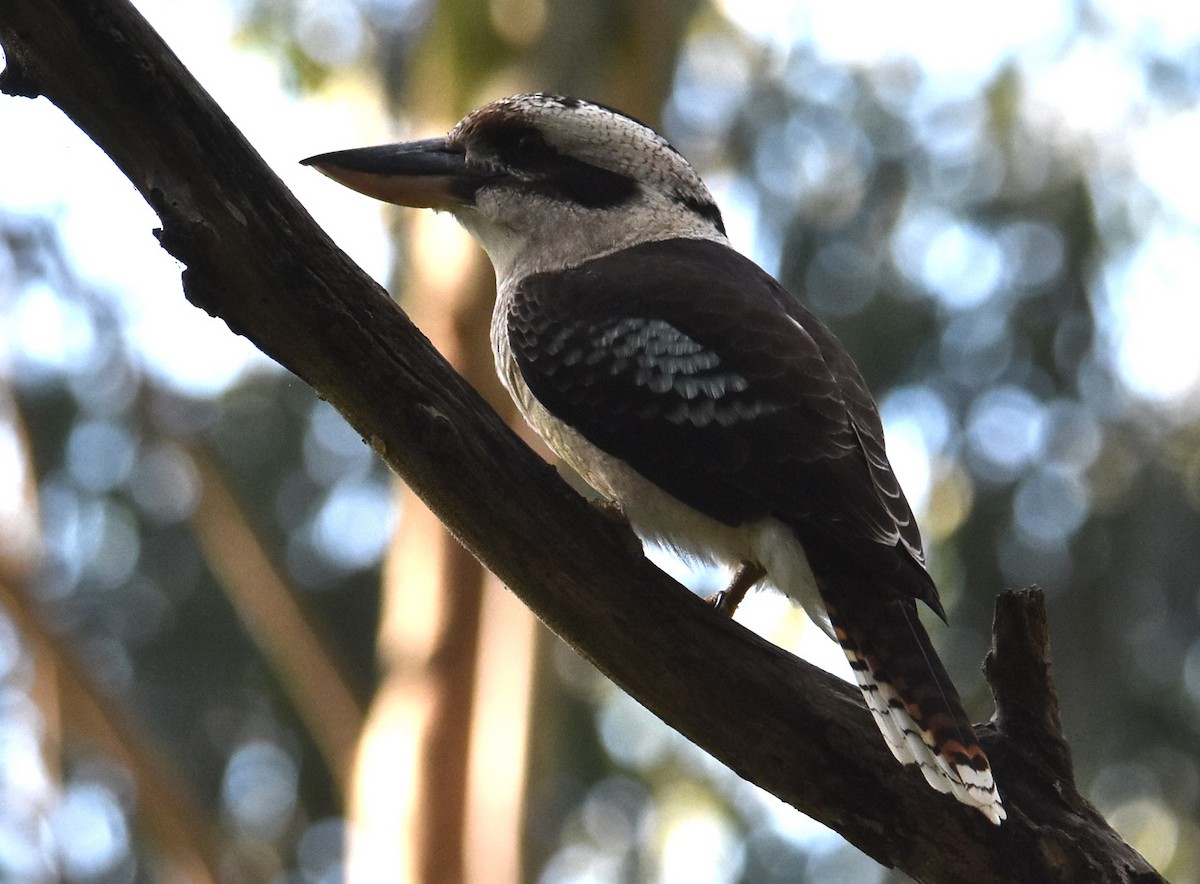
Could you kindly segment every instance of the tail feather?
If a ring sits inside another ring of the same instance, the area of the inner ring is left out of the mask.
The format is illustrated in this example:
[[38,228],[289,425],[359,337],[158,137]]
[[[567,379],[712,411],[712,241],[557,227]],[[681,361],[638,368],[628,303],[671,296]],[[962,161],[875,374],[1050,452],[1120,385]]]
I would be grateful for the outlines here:
[[903,764],[917,764],[929,785],[980,811],[992,822],[999,825],[1007,816],[992,776],[989,762],[961,705],[961,701],[917,616],[915,601],[897,597],[880,604],[837,607],[825,591],[821,591],[834,631],[847,657],[866,702],[893,755]]

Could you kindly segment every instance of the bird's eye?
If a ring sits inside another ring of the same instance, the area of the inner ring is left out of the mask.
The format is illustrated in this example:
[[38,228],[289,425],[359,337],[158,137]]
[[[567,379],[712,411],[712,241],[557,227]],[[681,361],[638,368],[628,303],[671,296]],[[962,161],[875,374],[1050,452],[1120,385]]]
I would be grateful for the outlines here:
[[523,135],[519,138],[514,148],[514,152],[519,159],[527,159],[535,157],[544,152],[546,145],[540,133],[532,132]]
[[525,127],[503,133],[496,141],[496,152],[505,162],[518,167],[526,167],[547,161],[555,154],[554,150],[545,140],[541,132],[532,128]]

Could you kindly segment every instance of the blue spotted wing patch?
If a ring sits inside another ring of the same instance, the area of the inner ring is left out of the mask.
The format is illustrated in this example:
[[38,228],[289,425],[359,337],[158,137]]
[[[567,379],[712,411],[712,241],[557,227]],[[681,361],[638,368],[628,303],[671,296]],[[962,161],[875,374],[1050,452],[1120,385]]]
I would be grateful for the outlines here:
[[[725,426],[760,417],[782,406],[759,399],[749,392],[750,382],[745,375],[726,365],[719,354],[661,318],[621,317],[599,325],[589,320],[568,322],[554,330],[545,343],[546,356],[562,360],[557,376],[564,381],[575,367],[571,383],[591,381],[595,390],[605,382],[625,385],[638,402],[633,416],[640,421],[664,420],[673,425],[702,428],[714,423]],[[602,372],[603,381],[590,376]]]

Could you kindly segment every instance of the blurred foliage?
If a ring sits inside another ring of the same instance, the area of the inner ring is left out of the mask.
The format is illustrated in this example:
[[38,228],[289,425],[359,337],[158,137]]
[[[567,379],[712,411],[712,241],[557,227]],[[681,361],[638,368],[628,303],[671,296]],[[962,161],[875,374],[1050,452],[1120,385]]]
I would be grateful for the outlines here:
[[[340,802],[307,732],[298,723],[274,674],[251,643],[197,544],[190,524],[201,488],[190,450],[208,449],[225,470],[252,525],[302,593],[312,617],[329,632],[353,685],[365,701],[372,681],[379,553],[385,541],[390,482],[386,472],[356,435],[310,389],[280,372],[250,377],[223,396],[201,401],[180,394],[143,371],[111,306],[111,295],[73,276],[50,222],[8,215],[0,218],[6,252],[3,300],[10,317],[35,308],[51,286],[56,303],[41,330],[47,338],[17,352],[9,366],[37,475],[44,554],[27,587],[47,628],[65,637],[102,692],[130,710],[157,743],[170,748],[171,765],[233,838],[291,845],[315,822],[340,812]],[[133,812],[136,798],[115,768],[96,763],[102,747],[85,738],[66,743],[65,793],[87,790],[74,824],[96,836],[82,848],[94,853],[72,865],[71,843],[59,844],[59,875],[90,880],[89,864],[128,871],[128,844],[99,832],[110,800]],[[0,853],[4,877],[39,881],[55,845],[21,806],[4,806],[2,845],[25,842],[25,850]],[[379,521],[374,546],[362,551],[361,539],[337,538],[356,503]],[[8,742],[45,729],[47,722],[23,704],[3,720]],[[9,696],[33,677],[30,660],[7,655],[0,671]],[[31,779],[19,767],[37,763],[26,752],[4,757],[6,785]],[[50,352],[45,341],[61,339],[66,326],[77,344]],[[238,777],[248,799],[235,800],[230,778]],[[36,789],[25,799],[54,804]],[[8,801],[19,793],[0,788]]]
[[[935,637],[970,707],[982,718],[991,708],[977,667],[986,649],[991,600],[999,588],[1037,583],[1047,590],[1063,719],[1083,791],[1173,882],[1200,881],[1200,453],[1195,384],[1167,397],[1133,384],[1119,357],[1121,284],[1163,229],[1193,240],[1198,232],[1140,178],[1133,159],[1101,138],[1064,135],[1032,98],[1038,69],[1014,56],[977,83],[945,83],[906,57],[858,65],[833,63],[809,40],[766,39],[707,8],[697,12],[662,115],[664,131],[716,187],[736,241],[825,318],[854,353],[880,401],[894,457],[922,518],[951,625]],[[378,569],[389,479],[357,438],[307,388],[280,373],[258,372],[215,398],[189,398],[143,369],[109,295],[76,276],[47,219],[0,215],[0,310],[11,325],[36,306],[68,332],[55,352],[9,340],[5,376],[15,389],[36,468],[45,557],[29,588],[48,627],[68,640],[104,690],[131,708],[169,752],[181,776],[222,826],[227,862],[255,880],[337,873],[340,807],[321,758],[215,580],[188,527],[199,489],[189,450],[213,451],[255,530],[333,643],[360,697],[370,696]],[[603,680],[562,645],[542,649],[526,821],[530,881],[883,881],[883,870],[707,758]],[[238,6],[243,40],[273,53],[302,92],[352,64],[376,74],[395,103],[425,39],[458,40],[478,67],[446,75],[463,102],[533,50],[586,52],[583,39],[545,24],[572,20],[576,36],[613,15],[614,4],[596,3],[564,16],[561,4],[403,0],[300,4],[247,1]],[[8,621],[0,618],[0,787],[0,831],[0,877],[152,880],[155,852],[131,837],[138,805],[127,775],[84,740],[68,743],[61,784],[49,764],[40,786],[19,773],[48,726],[32,708],[33,665]],[[1165,48],[1135,41],[1127,60],[1144,79],[1143,112],[1170,115],[1200,98],[1200,45]],[[1118,36],[1105,8],[1084,5],[1068,17],[1055,58]]]

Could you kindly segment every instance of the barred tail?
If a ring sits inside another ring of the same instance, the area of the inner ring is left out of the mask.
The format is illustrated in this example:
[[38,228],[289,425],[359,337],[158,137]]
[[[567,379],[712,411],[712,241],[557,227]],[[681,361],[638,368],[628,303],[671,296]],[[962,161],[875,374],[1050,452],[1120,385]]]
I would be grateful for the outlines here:
[[904,598],[838,608],[823,589],[822,594],[836,636],[847,657],[870,710],[892,753],[903,764],[916,763],[930,786],[981,812],[993,823],[999,825],[1007,816],[994,782],[986,754],[980,746],[957,693],[917,615],[915,602]]

